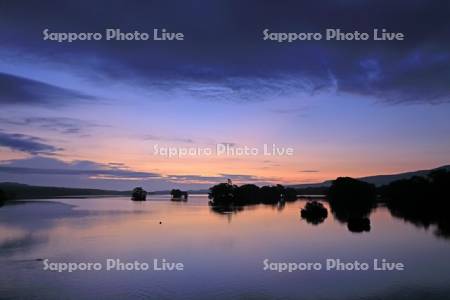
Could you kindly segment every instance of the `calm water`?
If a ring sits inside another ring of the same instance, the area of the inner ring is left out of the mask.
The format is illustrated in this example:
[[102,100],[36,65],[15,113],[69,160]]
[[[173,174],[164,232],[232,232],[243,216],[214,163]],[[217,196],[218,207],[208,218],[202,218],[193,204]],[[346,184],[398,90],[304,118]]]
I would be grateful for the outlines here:
[[[83,298],[112,299],[136,298],[153,299],[392,299],[450,299],[450,240],[433,235],[433,228],[426,230],[392,217],[388,210],[382,206],[371,213],[371,232],[353,233],[331,215],[320,225],[311,225],[300,218],[300,210],[307,202],[299,201],[282,206],[252,206],[236,213],[222,214],[212,211],[205,196],[191,196],[188,202],[172,202],[162,196],[143,203],[133,202],[126,198],[99,198],[40,201],[0,207],[0,298],[75,299]],[[339,258],[344,261],[356,260],[370,262],[376,257],[404,263],[407,269],[402,272],[320,271],[280,273],[262,270],[265,258],[278,262],[323,262],[328,258]],[[55,262],[76,262],[87,261],[104,263],[107,258],[119,258],[124,261],[138,261],[151,263],[156,258],[183,263],[186,269],[181,272],[130,271],[126,272],[113,271],[60,273],[44,271],[42,258]]]

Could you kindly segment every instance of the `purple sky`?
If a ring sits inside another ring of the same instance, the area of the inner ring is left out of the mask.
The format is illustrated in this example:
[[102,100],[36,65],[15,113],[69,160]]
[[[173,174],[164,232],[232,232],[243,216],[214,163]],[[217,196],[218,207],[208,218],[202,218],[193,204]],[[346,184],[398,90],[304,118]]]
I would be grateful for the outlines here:
[[[113,5],[100,2],[55,3],[44,1],[34,4],[12,1],[1,6],[0,18],[0,181],[14,181],[28,184],[125,189],[140,185],[149,190],[173,188],[203,188],[230,178],[237,182],[268,183],[305,183],[318,182],[344,175],[355,177],[431,168],[449,163],[450,143],[450,80],[449,3],[444,1],[399,1],[394,4],[386,1],[331,1],[326,5],[296,2],[285,5],[230,1],[226,3],[183,2],[173,5],[158,3]],[[326,27],[370,32],[375,27],[406,33],[406,41],[302,42],[286,44],[262,40],[262,31],[266,28],[281,32],[323,31]],[[81,41],[69,43],[42,40],[42,32],[46,27],[55,32],[103,32],[106,27],[150,32],[156,27],[185,33],[185,41],[158,42],[152,41]],[[178,158],[154,154],[154,147],[213,148],[222,143],[234,147],[255,147],[261,152],[255,156],[238,156],[200,155]],[[261,153],[264,144],[295,149],[292,156],[269,156]]]

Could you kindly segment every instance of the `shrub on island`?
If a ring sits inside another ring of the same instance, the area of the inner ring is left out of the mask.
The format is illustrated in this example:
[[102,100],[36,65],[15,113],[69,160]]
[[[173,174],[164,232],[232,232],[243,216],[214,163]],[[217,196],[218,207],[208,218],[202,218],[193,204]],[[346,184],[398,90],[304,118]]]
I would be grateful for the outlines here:
[[240,205],[251,204],[258,204],[260,201],[261,194],[261,190],[257,185],[251,184],[245,184],[240,186],[236,186],[234,190],[233,189],[236,204],[242,204]]
[[328,191],[327,197],[332,211],[336,218],[340,221],[345,223],[351,218],[360,218],[367,217],[376,205],[376,189],[374,185],[355,179],[348,177],[340,177],[333,181]]
[[187,200],[188,196],[188,192],[179,190],[180,189],[172,189],[170,195],[171,193],[172,199],[173,200]]
[[369,216],[371,212],[376,206],[377,195],[375,185],[349,177],[340,177],[333,181],[328,191],[327,196],[331,210],[336,219],[341,222],[346,224],[350,232],[357,232],[370,231],[370,223]]
[[375,185],[359,180],[349,177],[339,177],[333,181],[328,191],[328,197],[330,201],[338,201],[343,202],[343,201],[354,204],[354,203],[367,202],[376,202],[376,190]]
[[226,183],[221,183],[214,186],[209,189],[210,191],[208,195],[209,199],[211,199],[213,203],[214,204],[218,205],[225,204],[232,204],[237,201],[236,196],[236,191],[238,187],[230,182]]
[[212,200],[210,204],[217,205],[238,205],[261,204],[259,203],[268,204],[276,204],[282,201],[291,201],[297,199],[297,193],[295,189],[285,187],[281,185],[259,187],[253,184],[246,184],[241,186],[233,185],[230,180],[228,183],[220,183],[210,188],[209,197]]
[[289,188],[285,188],[283,192],[283,196],[286,201],[293,201],[297,200],[297,197],[298,193],[296,189],[295,188],[291,188],[287,187]]
[[147,192],[141,187],[137,187],[133,189],[132,194],[132,200],[135,201],[144,201],[146,200]]

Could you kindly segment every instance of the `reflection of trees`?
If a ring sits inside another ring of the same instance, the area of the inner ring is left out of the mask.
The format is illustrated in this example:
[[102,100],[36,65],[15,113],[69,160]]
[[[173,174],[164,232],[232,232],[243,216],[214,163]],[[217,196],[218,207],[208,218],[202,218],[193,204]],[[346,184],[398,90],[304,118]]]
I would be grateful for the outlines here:
[[218,214],[224,215],[236,213],[244,210],[244,207],[242,206],[228,205],[217,205],[213,203],[210,201],[209,203],[211,211]]
[[431,226],[436,226],[435,234],[440,237],[450,238],[450,172],[446,170],[442,169],[430,173],[427,177],[420,177],[416,176],[409,179],[405,179],[396,181],[383,188],[383,195],[387,200],[387,205],[393,217],[401,218],[418,226],[428,228]]
[[450,220],[448,219],[444,220],[441,220],[437,222],[437,228],[434,233],[435,233],[436,236],[450,239]]
[[2,190],[0,188],[0,207],[3,206],[7,199],[7,197],[6,193]]
[[328,192],[328,198],[331,210],[336,219],[341,222],[346,224],[350,232],[357,232],[370,231],[370,222],[369,217],[371,212],[376,206],[376,190],[374,185],[362,181],[347,177],[340,177],[333,182]]
[[231,222],[232,216],[237,213],[243,211],[245,207],[244,206],[240,206],[221,204],[214,204],[214,202],[210,201],[209,202],[210,210],[214,213],[222,216],[226,216],[228,220],[228,222]]
[[333,214],[337,220],[343,223],[347,223],[351,219],[365,218],[370,216],[370,214],[375,207],[375,203],[367,202],[361,199],[360,203],[355,204],[347,203],[344,201],[330,201],[330,207]]
[[349,231],[357,233],[365,232],[369,232],[371,230],[371,226],[370,219],[366,217],[360,217],[358,218],[352,218],[348,219],[347,223],[347,227]]
[[[422,205],[422,207],[414,205],[413,207],[398,206],[390,204],[388,204],[388,207],[392,216],[402,219],[415,225],[427,229],[435,225],[436,228],[434,232],[436,236],[450,239],[450,213],[447,208],[436,206],[432,206]],[[428,197],[420,201],[424,202],[432,198]]]
[[227,183],[218,184],[210,188],[210,191],[208,196],[211,200],[209,204],[212,212],[223,215],[227,215],[229,220],[231,219],[231,215],[243,211],[245,207],[260,204],[268,205],[279,211],[283,210],[287,201],[295,201],[297,198],[297,191],[292,188],[286,188],[281,185],[259,187],[253,184],[247,184],[239,186],[232,184],[231,179]]
[[353,205],[349,203],[337,201],[330,201],[330,207],[333,214],[336,219],[342,223],[346,223],[349,231],[358,233],[363,231],[369,232],[371,228],[370,225],[370,220],[369,218],[370,214],[375,207],[375,204],[369,201],[362,200],[360,203]]
[[[450,171],[443,169],[431,173],[426,177],[413,177],[409,179],[398,180],[378,189],[393,217],[401,218],[418,226],[428,228],[432,226],[437,228],[433,232],[440,237],[450,238]],[[377,205],[377,190],[374,185],[348,177],[341,177],[334,180],[327,193],[327,198],[329,202],[331,212],[338,221],[347,224],[348,231],[355,232],[361,232],[370,231],[371,225],[369,217],[372,211]],[[286,202],[297,198],[297,190],[286,188],[280,185],[261,187],[250,184],[239,187],[228,182],[217,185],[210,189],[211,211],[222,214],[230,214],[242,211],[244,206],[252,204],[262,204],[271,205],[277,209],[282,210]],[[324,220],[323,216],[316,217],[307,213],[301,217],[311,224],[320,224]]]
[[280,211],[284,210],[284,209],[286,205],[286,201],[279,201],[281,202],[277,203],[276,207],[278,211]]
[[324,222],[328,215],[328,211],[327,210],[323,205],[322,203],[315,201],[309,201],[301,211],[301,218],[306,220],[309,224],[317,225],[323,222]]
[[[411,207],[388,204],[388,207],[393,217],[400,218],[415,225],[427,229],[435,225],[436,229],[434,232],[437,236],[446,238],[450,238],[450,223],[449,225],[450,214],[447,208],[439,207],[441,206],[414,205]],[[432,197],[428,197],[421,200],[421,202],[425,202]]]

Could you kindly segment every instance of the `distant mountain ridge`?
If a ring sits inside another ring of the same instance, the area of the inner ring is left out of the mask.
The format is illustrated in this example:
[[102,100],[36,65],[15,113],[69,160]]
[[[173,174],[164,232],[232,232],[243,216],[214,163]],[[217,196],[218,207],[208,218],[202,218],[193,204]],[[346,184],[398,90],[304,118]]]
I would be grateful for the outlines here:
[[[72,188],[44,186],[36,186],[11,182],[2,182],[0,185],[0,190],[2,190],[10,197],[16,199],[46,198],[59,197],[82,196],[127,196],[131,195],[131,191],[123,191],[96,189]],[[379,175],[363,177],[357,179],[380,186],[384,185],[396,180],[410,178],[414,176],[426,176],[431,172],[436,170],[443,169],[450,171],[450,164],[432,169],[385,175]],[[288,187],[303,189],[312,188],[312,191],[316,190],[320,191],[331,185],[332,180],[328,180],[321,183],[303,184],[291,185]],[[205,194],[209,191],[205,189],[200,189],[198,190],[189,190],[188,194]],[[154,195],[170,194],[170,190],[163,190],[159,191],[148,192]]]
[[[9,198],[14,199],[30,199],[34,198],[36,199],[60,197],[83,196],[131,196],[132,191],[122,191],[112,190],[96,189],[74,188],[61,187],[43,186],[36,186],[12,182],[0,182],[0,190],[4,191]],[[169,195],[171,190],[163,190],[161,191],[147,192],[151,195]],[[189,190],[188,194],[206,194],[209,190]]]
[[[388,184],[396,180],[404,179],[408,179],[414,176],[426,176],[431,172],[437,170],[444,169],[450,171],[450,165],[447,165],[439,167],[433,169],[413,171],[394,174],[369,176],[358,178],[359,180],[374,184],[377,186],[380,186]],[[297,188],[320,187],[326,187],[331,186],[332,180],[328,180],[321,183],[305,184],[290,185],[290,187]]]
[[85,196],[98,196],[127,195],[131,195],[131,191],[118,191],[110,190],[94,189],[72,188],[59,187],[43,186],[34,186],[30,185],[11,182],[2,182],[0,185],[0,190],[3,190],[9,198],[16,199],[46,198],[55,197]]

